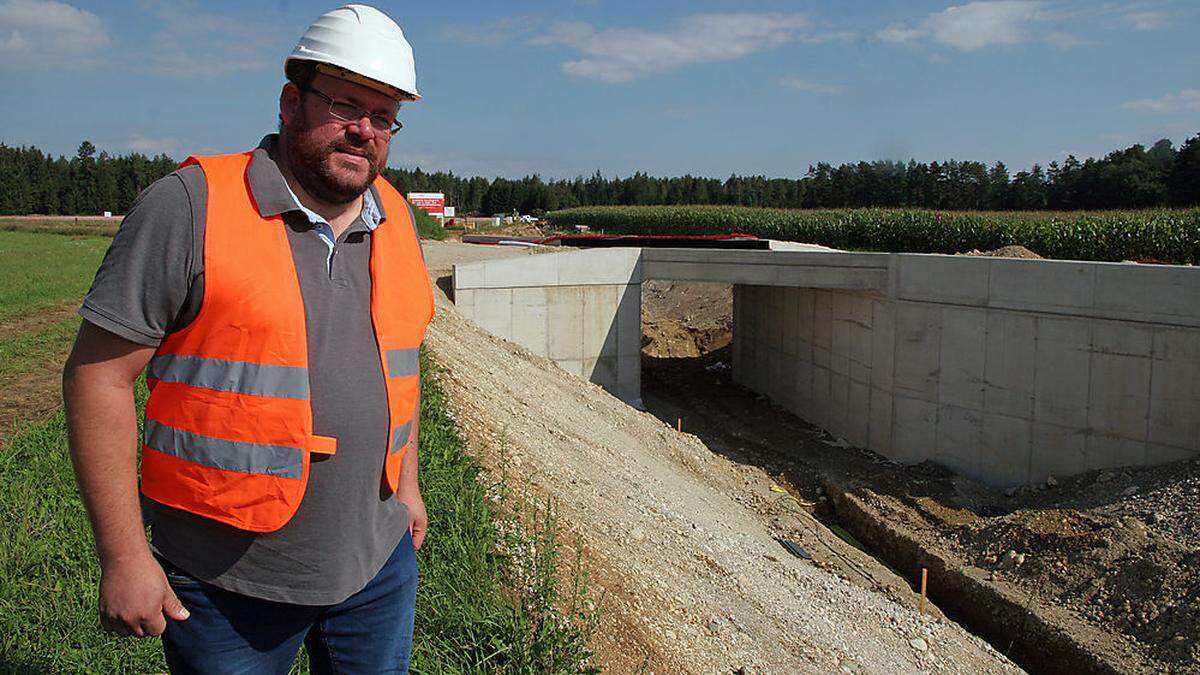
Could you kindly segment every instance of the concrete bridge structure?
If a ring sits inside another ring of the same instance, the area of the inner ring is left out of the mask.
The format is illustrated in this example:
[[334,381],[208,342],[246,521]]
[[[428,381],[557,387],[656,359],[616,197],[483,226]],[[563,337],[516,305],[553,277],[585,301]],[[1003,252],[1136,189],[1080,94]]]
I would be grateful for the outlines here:
[[1177,266],[888,253],[854,253],[772,242],[780,249],[759,251],[654,248],[596,249],[456,265],[453,276],[454,301],[460,312],[493,334],[517,343],[602,386],[634,406],[640,403],[641,282],[650,279],[733,284],[733,378],[802,418],[852,443],[906,464],[930,460],[997,487],[1025,484],[1100,468],[1161,463],[1200,456],[1200,268]]

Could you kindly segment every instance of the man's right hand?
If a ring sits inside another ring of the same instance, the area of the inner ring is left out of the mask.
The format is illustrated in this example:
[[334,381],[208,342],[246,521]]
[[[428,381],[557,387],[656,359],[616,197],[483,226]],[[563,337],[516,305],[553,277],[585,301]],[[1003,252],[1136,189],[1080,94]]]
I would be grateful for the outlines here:
[[119,635],[143,637],[161,635],[166,627],[166,617],[178,621],[186,620],[190,614],[177,597],[169,584],[162,568],[147,551],[145,555],[113,562],[103,566],[99,596],[99,609],[101,624],[104,629]]

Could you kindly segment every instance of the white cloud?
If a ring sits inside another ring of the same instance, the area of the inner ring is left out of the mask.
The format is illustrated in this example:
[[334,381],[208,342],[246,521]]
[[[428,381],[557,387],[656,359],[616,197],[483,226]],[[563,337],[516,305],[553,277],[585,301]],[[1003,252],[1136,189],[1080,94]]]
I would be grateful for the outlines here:
[[1038,0],[981,0],[967,4],[949,7],[943,11],[931,14],[915,24],[899,23],[891,25],[875,34],[876,39],[892,44],[905,45],[933,43],[964,51],[972,51],[995,46],[1007,46],[1030,42],[1042,42],[1064,49],[1082,44],[1079,39],[1067,32],[1047,29],[1046,24],[1061,18],[1045,9],[1045,3]]
[[1143,99],[1126,102],[1121,106],[1128,110],[1161,114],[1167,114],[1183,112],[1200,112],[1200,89],[1185,89],[1176,94],[1168,94],[1155,99]]
[[94,65],[111,41],[104,22],[95,14],[56,0],[0,0],[0,64],[25,70]]
[[855,31],[833,31],[833,32],[809,34],[803,34],[798,36],[798,41],[809,45],[823,44],[836,41],[847,42],[853,41],[859,38],[859,33]]
[[1067,50],[1085,44],[1084,40],[1072,34],[1059,31],[1051,31],[1042,36],[1041,41],[1048,45],[1061,50]]
[[246,21],[207,12],[191,0],[172,2],[164,0],[140,0],[138,5],[160,23],[157,31],[150,34],[140,52],[141,64],[151,72],[163,75],[195,77],[214,77],[234,72],[272,68],[282,69],[282,63],[290,45],[278,32],[272,33],[269,22]]
[[459,44],[475,46],[497,46],[527,38],[536,28],[539,20],[532,16],[520,16],[518,17],[507,17],[493,22],[477,22],[449,25],[444,27],[441,32],[442,39]]
[[120,145],[130,151],[152,156],[162,154],[173,155],[179,151],[182,145],[177,139],[169,138],[153,138],[144,136],[140,134],[133,134],[128,140]]
[[905,24],[894,24],[876,33],[876,38],[884,42],[894,44],[905,45],[915,43],[921,40],[925,35],[921,30],[909,26]]
[[1136,11],[1124,14],[1121,18],[1135,30],[1140,31],[1152,31],[1168,27],[1168,16],[1166,12],[1160,11]]
[[804,17],[796,15],[764,14],[699,14],[680,19],[671,29],[660,31],[632,28],[598,30],[589,24],[577,23],[557,24],[531,41],[536,45],[568,47],[578,52],[579,58],[562,63],[562,71],[570,76],[612,83],[620,83],[698,63],[733,60],[803,38],[814,39],[818,37],[802,34],[811,25]]
[[826,84],[814,82],[797,76],[783,76],[778,81],[781,86],[799,91],[820,94],[838,94],[845,91],[845,86],[836,84]]

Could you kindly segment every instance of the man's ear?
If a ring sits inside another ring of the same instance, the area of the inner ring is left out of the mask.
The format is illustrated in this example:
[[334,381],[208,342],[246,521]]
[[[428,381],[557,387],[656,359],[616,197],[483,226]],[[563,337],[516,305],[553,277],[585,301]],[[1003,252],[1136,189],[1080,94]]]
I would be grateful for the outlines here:
[[284,125],[291,125],[292,121],[300,116],[301,93],[297,85],[291,82],[287,82],[284,86],[281,91],[279,103],[279,111],[280,117]]

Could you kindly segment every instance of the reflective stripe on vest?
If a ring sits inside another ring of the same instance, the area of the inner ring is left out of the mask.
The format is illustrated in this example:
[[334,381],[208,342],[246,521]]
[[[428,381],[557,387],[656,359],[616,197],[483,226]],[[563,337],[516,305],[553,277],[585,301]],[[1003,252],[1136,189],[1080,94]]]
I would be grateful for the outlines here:
[[[386,351],[389,378],[415,377],[419,375],[419,348],[407,348],[405,349],[390,349]],[[417,412],[415,408],[410,417],[409,421],[393,429],[391,438],[390,453],[400,452],[409,442]]]
[[388,366],[388,377],[400,377],[417,375],[419,372],[419,348],[409,348],[405,349],[391,349],[386,351],[386,355]]
[[399,451],[408,443],[411,433],[413,422],[410,421],[394,429],[392,436],[392,442],[390,452],[394,453]]
[[146,375],[157,380],[180,383],[221,391],[280,398],[309,399],[309,381],[307,368],[273,365],[173,354],[159,354],[151,359]]
[[292,447],[225,440],[180,430],[148,419],[144,425],[146,445],[160,452],[210,467],[250,474],[268,475],[299,479],[303,476],[303,455],[307,451]]

